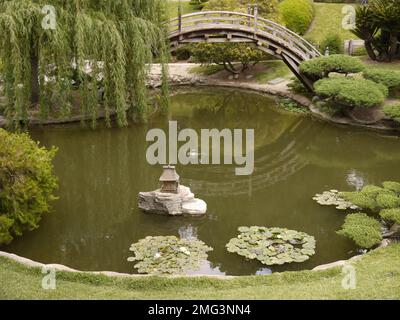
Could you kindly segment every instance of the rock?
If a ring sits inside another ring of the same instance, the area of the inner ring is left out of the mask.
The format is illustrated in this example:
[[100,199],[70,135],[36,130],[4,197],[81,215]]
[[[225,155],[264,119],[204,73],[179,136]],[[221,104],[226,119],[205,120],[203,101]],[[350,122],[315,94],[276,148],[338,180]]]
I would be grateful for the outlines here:
[[6,123],[6,119],[1,116],[0,117],[0,127],[1,127],[5,126],[7,122]]
[[206,202],[200,199],[195,199],[185,202],[183,202],[182,206],[182,210],[184,214],[195,215],[203,215],[205,214],[207,210],[207,206]]
[[233,75],[229,75],[228,80],[233,80],[234,78],[234,76]]
[[311,270],[314,271],[320,271],[327,270],[332,268],[341,267],[345,266],[347,263],[347,261],[341,260],[339,261],[338,261],[328,264],[318,266]]
[[235,80],[239,79],[239,74],[235,74],[234,77]]
[[185,214],[198,215],[202,215],[206,213],[207,209],[207,205],[203,200],[197,199],[188,187],[180,185],[177,194],[173,193],[164,193],[159,190],[161,189],[149,192],[140,192],[138,202],[139,209],[140,209],[148,213],[176,216]]
[[253,78],[255,76],[251,75],[247,75],[246,78],[247,80],[248,78],[248,80]]

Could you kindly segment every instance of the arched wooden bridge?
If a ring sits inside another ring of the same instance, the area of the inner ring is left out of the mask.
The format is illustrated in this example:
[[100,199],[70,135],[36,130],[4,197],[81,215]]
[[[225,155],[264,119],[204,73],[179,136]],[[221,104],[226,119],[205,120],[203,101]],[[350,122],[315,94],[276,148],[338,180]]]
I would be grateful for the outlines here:
[[321,55],[316,48],[302,37],[282,26],[272,21],[259,17],[257,11],[256,7],[253,14],[247,14],[238,12],[222,11],[209,11],[180,15],[168,22],[168,35],[171,45],[171,51],[176,50],[179,46],[191,43],[198,43],[202,42],[215,43],[250,43],[254,45],[259,49],[284,61],[291,70],[309,90],[313,91],[313,82],[305,75],[300,72],[299,68],[300,62],[317,57]]

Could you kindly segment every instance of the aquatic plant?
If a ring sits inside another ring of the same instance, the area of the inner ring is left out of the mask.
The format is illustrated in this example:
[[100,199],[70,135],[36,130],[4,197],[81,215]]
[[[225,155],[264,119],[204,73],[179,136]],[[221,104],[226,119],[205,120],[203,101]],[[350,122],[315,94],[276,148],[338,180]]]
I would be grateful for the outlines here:
[[169,274],[171,275],[184,274],[190,271],[198,270],[201,262],[207,259],[207,252],[214,250],[199,240],[194,240],[180,239],[174,236],[149,236],[131,245],[130,249],[135,255],[128,258],[129,262],[137,262],[134,267],[141,273],[157,275]]
[[339,192],[338,190],[329,190],[331,191],[326,191],[321,194],[316,194],[313,200],[317,201],[320,205],[329,206],[334,206],[339,210],[344,210],[351,209],[356,210],[360,208],[356,205],[340,197]]
[[316,243],[315,238],[305,233],[281,228],[270,228],[255,226],[250,227],[241,227],[237,230],[241,233],[237,237],[230,240],[226,247],[228,251],[245,257],[251,260],[255,259],[266,265],[281,265],[286,263],[299,262],[303,262],[307,260],[315,253]]

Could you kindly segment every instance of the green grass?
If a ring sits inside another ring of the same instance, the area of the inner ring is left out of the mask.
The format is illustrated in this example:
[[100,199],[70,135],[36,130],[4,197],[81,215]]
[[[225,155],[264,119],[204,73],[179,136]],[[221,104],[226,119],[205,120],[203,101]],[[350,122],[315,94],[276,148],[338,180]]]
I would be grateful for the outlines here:
[[[177,1],[168,1],[167,6],[167,16],[170,18],[174,18],[178,16],[178,12],[179,2]],[[190,5],[189,2],[185,2],[183,1],[181,2],[182,6],[182,14],[186,14],[191,13],[197,11],[195,6]]]
[[277,60],[274,60],[270,61],[266,61],[261,63],[266,66],[268,69],[265,71],[260,72],[255,75],[255,79],[260,83],[267,83],[267,82],[277,78],[287,78],[289,79],[292,75],[291,71],[290,70],[282,61]]
[[342,29],[342,20],[346,16],[342,14],[342,9],[345,4],[341,3],[335,4],[319,3],[315,3],[316,15],[313,23],[310,29],[305,36],[306,38],[310,40],[314,43],[321,44],[326,37],[331,34],[338,34],[343,41],[347,39],[357,39],[357,37],[348,30]]
[[41,285],[42,277],[41,270],[29,268],[4,258],[0,258],[0,299],[7,299],[400,299],[400,244],[384,249],[380,249],[368,254],[362,259],[354,263],[357,277],[357,288],[353,290],[344,290],[341,285],[343,278],[340,268],[319,272],[308,271],[298,272],[290,272],[265,276],[240,277],[229,280],[206,278],[158,278],[154,277],[132,278],[110,278],[103,276],[57,272],[57,290],[42,290]]
[[224,67],[220,65],[205,65],[203,66],[197,66],[190,69],[189,72],[194,74],[201,75],[205,75],[209,76],[214,74],[220,71],[224,70]]

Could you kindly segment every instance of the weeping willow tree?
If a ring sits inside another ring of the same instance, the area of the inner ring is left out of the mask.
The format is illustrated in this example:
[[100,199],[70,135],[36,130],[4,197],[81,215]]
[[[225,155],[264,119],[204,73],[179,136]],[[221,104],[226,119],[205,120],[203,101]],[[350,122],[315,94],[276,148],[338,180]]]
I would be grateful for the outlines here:
[[[64,118],[69,117],[76,106],[80,106],[80,113],[91,119],[93,126],[101,112],[109,125],[111,116],[115,115],[119,126],[125,126],[130,118],[136,120],[145,119],[147,105],[145,79],[149,67],[155,56],[161,60],[163,67],[162,105],[167,103],[166,67],[167,53],[165,42],[165,32],[162,26],[165,4],[163,0],[12,0],[8,1],[0,0],[0,59],[3,63],[4,94],[7,98],[8,103],[5,109],[5,116],[14,124],[27,121],[32,113],[39,113],[41,120],[56,116]],[[53,18],[55,23],[54,28],[46,26],[46,18]],[[48,11],[49,5],[55,8],[54,12]],[[49,17],[48,13],[56,13]]]

